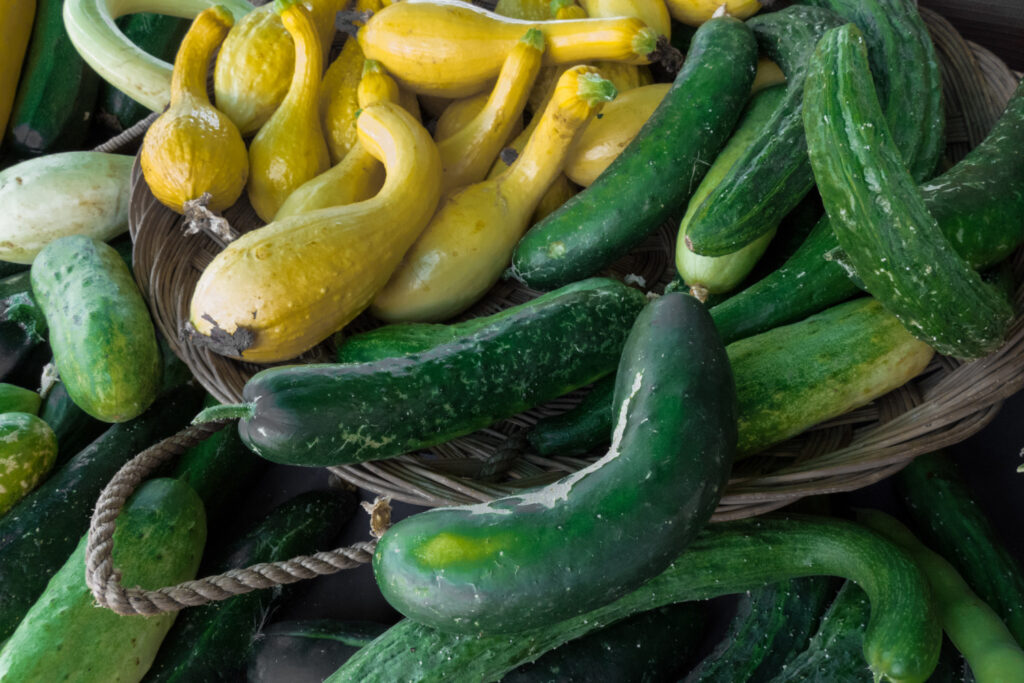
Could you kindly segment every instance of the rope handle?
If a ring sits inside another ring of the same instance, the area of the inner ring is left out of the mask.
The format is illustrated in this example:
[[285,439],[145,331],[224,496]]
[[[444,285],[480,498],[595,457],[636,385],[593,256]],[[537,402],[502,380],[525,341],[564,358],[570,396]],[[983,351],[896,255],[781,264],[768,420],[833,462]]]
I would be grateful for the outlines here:
[[257,590],[287,584],[360,566],[371,562],[377,541],[390,525],[390,507],[388,498],[379,498],[372,504],[362,503],[370,514],[372,540],[357,543],[351,546],[282,561],[257,564],[155,590],[121,586],[121,572],[112,565],[113,537],[116,520],[129,497],[153,472],[235,420],[223,419],[191,425],[137,454],[118,471],[102,491],[91,519],[86,548],[86,582],[98,604],[122,615],[153,615],[216,602]]

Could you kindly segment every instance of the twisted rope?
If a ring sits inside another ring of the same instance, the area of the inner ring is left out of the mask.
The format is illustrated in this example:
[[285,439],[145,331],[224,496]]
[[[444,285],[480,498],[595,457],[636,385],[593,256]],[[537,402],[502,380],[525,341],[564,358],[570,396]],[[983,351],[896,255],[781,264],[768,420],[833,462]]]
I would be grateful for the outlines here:
[[112,555],[115,522],[127,500],[141,483],[160,467],[218,431],[234,420],[219,420],[190,426],[141,452],[124,465],[101,492],[90,523],[86,549],[86,582],[98,604],[122,615],[152,615],[215,602],[256,590],[287,584],[356,567],[371,562],[377,541],[390,524],[390,507],[387,499],[377,499],[370,508],[372,540],[333,550],[271,563],[263,563],[154,590],[122,587],[120,570],[114,568]]
[[109,140],[93,148],[93,151],[110,153],[115,152],[130,144],[138,141],[160,114],[157,112],[152,112],[147,116]]

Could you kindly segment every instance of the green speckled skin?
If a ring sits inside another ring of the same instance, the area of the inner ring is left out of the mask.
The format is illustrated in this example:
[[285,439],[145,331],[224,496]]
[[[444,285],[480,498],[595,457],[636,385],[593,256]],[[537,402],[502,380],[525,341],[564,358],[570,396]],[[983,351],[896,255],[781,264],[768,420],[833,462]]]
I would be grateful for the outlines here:
[[734,252],[775,228],[814,186],[814,179],[807,156],[801,113],[807,62],[819,38],[827,29],[840,25],[843,20],[827,9],[795,5],[779,11],[751,18],[747,23],[754,33],[761,51],[778,63],[786,76],[785,96],[774,109],[769,119],[761,125],[761,131],[743,150],[722,179],[696,209],[687,228],[687,237],[693,251],[704,256],[724,256]]
[[0,383],[0,414],[10,412],[22,412],[37,415],[43,399],[37,392],[12,384]]
[[32,288],[49,326],[49,339],[57,368],[70,396],[87,414],[106,422],[122,422],[140,415],[156,398],[160,383],[162,364],[153,324],[147,307],[129,269],[115,249],[88,236],[70,236],[53,241],[37,255],[31,269]]
[[57,440],[51,428],[35,415],[24,412],[5,412],[0,415],[0,516],[6,513],[12,505],[29,493],[32,489],[53,466],[57,453]]
[[363,683],[475,681],[496,681],[507,671],[563,643],[635,613],[675,602],[704,599],[747,591],[767,583],[805,576],[835,575],[854,580],[868,595],[872,606],[863,649],[868,667],[896,682],[919,683],[927,680],[938,659],[942,633],[924,574],[901,549],[861,526],[835,518],[763,516],[754,519],[710,525],[667,569],[640,588],[610,604],[555,624],[512,635],[450,634],[406,618],[350,659],[326,683]]
[[941,353],[966,358],[977,358],[1001,346],[1014,312],[1003,294],[987,284],[954,249],[929,211],[895,144],[874,91],[864,38],[857,28],[850,24],[826,33],[815,52],[807,82],[804,115],[810,157],[818,185],[834,234],[865,288],[893,312],[914,336],[928,343]]
[[683,208],[713,159],[727,140],[748,97],[756,66],[757,46],[749,27],[735,18],[723,17],[706,21],[694,35],[683,66],[667,95],[631,143],[597,180],[529,230],[516,247],[512,264],[512,275],[534,289],[548,290],[596,273],[626,253],[672,215]]
[[[47,683],[69,679],[83,683],[138,682],[150,665],[163,638],[176,616],[174,612],[153,616],[121,616],[97,605],[85,582],[85,536],[0,651],[0,680],[4,683]],[[173,479],[154,479],[142,485],[127,504],[118,521],[113,540],[113,565],[122,572],[124,585],[155,589],[194,578],[206,539],[206,526],[202,503],[188,485]]]
[[706,524],[723,492],[736,451],[736,400],[728,358],[704,306],[688,294],[670,293],[651,302],[638,317],[623,351],[617,374],[613,408],[618,420],[609,453],[592,465],[540,489],[478,505],[433,509],[408,518],[391,527],[381,540],[374,557],[375,577],[385,599],[406,616],[443,630],[464,633],[512,633],[555,623],[609,603],[661,572]]
[[256,454],[275,462],[312,466],[328,466],[390,457],[443,442],[471,432],[590,383],[614,370],[630,327],[647,299],[637,290],[607,278],[592,278],[506,311],[472,333],[413,354],[358,364],[328,364],[282,367],[261,371],[247,382],[242,397],[251,404],[253,415],[238,422],[241,438]]

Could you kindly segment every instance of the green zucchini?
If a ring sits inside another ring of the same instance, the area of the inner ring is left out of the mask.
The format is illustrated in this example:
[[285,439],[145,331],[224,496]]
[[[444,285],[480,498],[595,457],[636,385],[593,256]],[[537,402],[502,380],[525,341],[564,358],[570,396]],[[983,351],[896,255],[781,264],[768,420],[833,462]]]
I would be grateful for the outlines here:
[[953,248],[929,212],[894,143],[873,88],[864,38],[856,26],[849,25],[827,32],[812,57],[804,107],[805,126],[812,168],[832,226],[842,249],[866,287],[917,337],[944,354],[968,358],[984,356],[1001,345],[1013,317],[1013,309],[1003,295],[987,284]]
[[634,613],[670,603],[704,599],[751,590],[766,583],[805,576],[834,574],[855,580],[868,594],[872,608],[863,648],[866,663],[876,675],[907,683],[925,681],[935,667],[941,643],[941,631],[923,574],[902,550],[861,526],[838,519],[764,516],[755,519],[711,525],[666,570],[639,589],[605,606],[559,623],[511,635],[451,634],[406,618],[356,654],[329,679],[328,683],[391,681],[495,680],[509,670],[561,644]]
[[39,393],[16,385],[5,383],[0,383],[0,414],[10,412],[21,412],[37,415],[42,401]]
[[707,197],[719,187],[728,173],[770,123],[771,117],[787,93],[786,86],[779,85],[764,90],[753,96],[728,142],[717,156],[691,198],[679,227],[675,256],[676,267],[682,279],[693,291],[719,294],[731,291],[743,281],[768,247],[776,232],[774,225],[754,240],[736,250],[717,257],[700,256],[687,246],[686,236],[693,225],[694,215]]
[[639,314],[623,350],[617,374],[613,407],[617,418],[609,451],[594,464],[542,488],[477,505],[434,509],[409,517],[390,528],[379,542],[372,565],[384,599],[404,615],[443,630],[464,633],[511,633],[557,622],[611,602],[663,570],[708,522],[727,481],[735,451],[735,397],[728,359],[704,306],[686,294],[673,292],[652,302]]
[[687,602],[662,607],[639,613],[549,651],[534,662],[519,666],[501,679],[502,683],[590,683],[594,681],[655,681],[668,680],[684,666],[702,643],[704,622],[703,611],[699,603]]
[[[191,22],[186,19],[147,12],[140,12],[123,18],[124,23],[118,22],[125,37],[148,54],[166,62],[173,62],[180,43]],[[139,103],[113,85],[104,82],[100,90],[99,98],[101,114],[114,129],[119,131],[130,127],[151,113],[148,107]]]
[[[0,680],[30,683],[69,680],[88,682],[138,681],[149,667],[162,639],[177,616],[173,611],[153,616],[121,616],[110,610],[97,607],[84,575],[86,537],[82,539],[0,652]],[[202,503],[185,483],[171,479],[157,479],[144,483],[126,505],[118,520],[113,539],[113,561],[125,585],[155,589],[194,578],[207,536]]]
[[37,256],[31,269],[32,288],[49,326],[49,340],[55,364],[70,396],[89,415],[106,422],[122,422],[140,415],[158,395],[162,366],[154,328],[148,309],[128,267],[112,247],[86,236],[70,236],[51,242]]
[[67,393],[64,383],[58,380],[52,387],[44,400],[39,416],[53,429],[58,442],[58,454],[55,466],[59,467],[97,438],[109,425],[91,417],[75,404]]
[[32,293],[29,272],[25,271],[0,280],[0,380],[8,381],[11,376],[34,352],[45,344],[47,330],[45,318],[40,310]]
[[23,412],[0,412],[0,517],[35,487],[53,466],[57,453],[57,440],[49,426],[35,415]]
[[1024,646],[1024,573],[1018,561],[1010,554],[970,492],[955,464],[945,453],[937,452],[918,457],[897,476],[898,486],[909,512],[927,543],[950,561],[978,595],[998,613],[1020,645]]
[[[195,419],[227,414],[243,415],[238,428],[245,444],[260,456],[280,463],[322,466],[384,458],[450,440],[585,385],[614,370],[630,327],[646,300],[640,292],[613,280],[597,278],[574,284],[472,324],[469,333],[411,355],[365,363],[309,365],[273,368],[260,372],[247,382],[243,391],[245,405],[211,408]],[[369,333],[392,349],[389,334],[410,336],[403,330],[422,330],[425,336],[448,334],[441,328],[396,326]]]
[[596,181],[534,226],[522,237],[513,255],[511,275],[534,289],[547,290],[595,274],[622,256],[683,206],[705,173],[708,164],[726,142],[748,96],[756,68],[757,45],[745,23],[729,16],[706,21],[695,33],[683,66],[666,96],[631,143]]
[[760,49],[781,67],[786,76],[786,82],[781,91],[784,95],[765,115],[759,130],[750,134],[750,138],[734,155],[715,183],[690,210],[685,236],[686,246],[695,253],[707,257],[721,257],[735,252],[772,232],[813,186],[814,180],[807,157],[801,112],[807,63],[814,46],[825,31],[843,23],[837,15],[826,9],[796,5],[779,11],[753,17],[747,23],[757,39]]
[[609,442],[611,437],[612,405],[615,382],[615,375],[610,375],[597,382],[582,401],[573,409],[561,414],[539,420],[525,435],[526,443],[531,450],[541,455],[582,455]]
[[183,426],[199,406],[201,393],[192,388],[182,388],[157,402],[147,413],[133,421],[112,426],[86,448],[76,455],[0,519],[0,641],[9,636],[88,528],[90,515],[101,490],[122,465],[139,452]]
[[37,0],[35,22],[9,123],[8,147],[21,156],[38,155],[79,148],[85,140],[89,130],[99,84],[99,77],[84,61],[71,42],[63,22],[62,11],[64,0]]
[[790,662],[797,654],[805,649],[836,591],[836,586],[830,577],[814,576],[773,583],[741,595],[738,601],[736,613],[725,637],[684,679],[684,683],[710,682],[733,683],[750,683],[767,681],[779,671],[787,670]]
[[276,622],[264,628],[255,637],[246,672],[246,683],[320,683],[335,671],[357,651],[387,630],[387,625],[370,622],[355,622],[330,619],[308,619]]
[[[167,635],[150,669],[143,680],[149,683],[176,681],[187,683],[195,681],[235,680],[243,676],[253,643],[263,616],[281,602],[281,598],[290,593],[286,587],[256,591],[224,601],[189,609],[180,615]],[[326,549],[357,508],[355,496],[347,491],[311,491],[297,496],[271,510],[264,519],[219,555],[219,559],[207,564],[211,572],[218,573],[263,562],[280,561]]]

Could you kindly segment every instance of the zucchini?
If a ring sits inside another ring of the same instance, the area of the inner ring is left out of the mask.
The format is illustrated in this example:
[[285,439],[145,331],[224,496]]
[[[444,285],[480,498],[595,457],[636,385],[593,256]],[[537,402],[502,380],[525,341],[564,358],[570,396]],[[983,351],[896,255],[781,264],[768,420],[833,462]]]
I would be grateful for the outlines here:
[[689,602],[665,606],[637,614],[551,650],[534,662],[518,667],[501,678],[502,683],[589,683],[595,681],[651,681],[668,680],[684,666],[702,643],[703,611],[699,603]]
[[585,385],[614,370],[630,327],[646,300],[640,292],[613,280],[597,278],[577,283],[458,329],[454,340],[426,348],[433,331],[441,340],[453,332],[440,326],[382,328],[373,334],[377,339],[393,334],[418,337],[423,352],[366,363],[308,365],[273,368],[258,373],[247,382],[242,395],[247,403],[210,409],[195,419],[227,414],[243,414],[238,429],[245,444],[260,456],[275,462],[316,466],[334,465],[388,457],[450,440]]
[[[108,609],[97,608],[84,574],[86,540],[84,536],[0,652],[0,680],[27,683],[67,680],[104,682],[139,680],[150,665],[160,643],[177,615],[173,612],[150,616],[121,616]],[[144,483],[126,505],[118,520],[113,540],[113,561],[126,585],[154,589],[194,578],[207,536],[201,501],[185,483],[170,479],[157,479]]]
[[0,641],[9,636],[88,528],[90,514],[102,489],[125,462],[145,448],[182,427],[200,404],[200,393],[195,389],[183,388],[158,401],[146,414],[130,422],[112,426],[86,448],[76,455],[0,519]]
[[998,613],[1019,644],[1024,645],[1024,573],[1018,561],[1010,554],[970,492],[955,464],[946,454],[938,452],[920,456],[898,474],[897,483],[911,517],[922,532],[927,543],[941,553],[958,571],[970,585],[975,593]]
[[16,97],[11,114],[7,139],[8,146],[19,155],[34,156],[78,148],[83,144],[88,133],[99,87],[99,77],[84,61],[70,40],[62,16],[63,0],[36,0],[36,17]]
[[[684,683],[710,682],[733,683],[749,683],[767,681],[779,671],[788,670],[789,662],[806,647],[836,591],[836,587],[831,577],[815,576],[770,584],[739,596],[736,613],[725,637],[684,679]],[[863,665],[863,656],[858,653]]]
[[[188,609],[180,615],[167,635],[150,669],[143,680],[149,683],[176,681],[187,683],[195,681],[235,680],[243,676],[254,639],[264,615],[271,611],[289,591],[286,586],[269,590],[255,591],[223,601]],[[218,559],[208,563],[211,572],[218,573],[263,562],[280,561],[326,549],[357,508],[355,496],[347,491],[311,491],[297,496],[271,510],[264,519],[220,554]]]
[[685,203],[705,173],[708,163],[725,143],[748,97],[756,66],[757,45],[745,23],[731,17],[718,17],[703,24],[693,37],[684,65],[664,99],[631,143],[594,182],[532,228],[522,237],[513,255],[511,275],[533,289],[548,290],[596,273],[623,255],[666,220]]
[[42,405],[40,416],[53,430],[58,442],[58,454],[55,467],[59,467],[101,435],[108,425],[91,417],[75,404],[67,393],[64,383],[58,380],[51,388]]
[[817,42],[825,31],[843,23],[836,14],[826,9],[796,5],[775,12],[753,17],[748,22],[761,50],[781,67],[786,76],[784,95],[768,113],[761,127],[741,149],[735,151],[728,167],[722,170],[717,181],[691,210],[685,236],[686,246],[696,254],[707,257],[720,257],[733,253],[770,233],[814,185],[814,178],[807,157],[801,113],[808,60]]
[[987,284],[953,248],[929,212],[893,141],[873,88],[864,39],[859,29],[850,24],[826,33],[812,57],[804,107],[804,117],[809,152],[818,187],[840,246],[866,287],[916,336],[942,353],[967,358],[984,356],[1001,345],[1013,317],[1013,308],[1003,295]]
[[357,651],[387,630],[387,625],[370,622],[341,621],[332,619],[310,619],[277,622],[262,629],[255,637],[246,673],[246,683],[320,683],[335,671]]
[[615,375],[610,375],[595,383],[584,399],[573,409],[561,414],[539,420],[525,435],[526,443],[532,451],[542,455],[582,455],[609,442],[611,437],[612,405],[615,382]]
[[736,399],[728,359],[704,306],[686,294],[673,292],[652,302],[639,314],[623,350],[617,374],[613,408],[617,417],[610,449],[599,461],[543,488],[477,505],[433,509],[402,520],[383,535],[374,554],[373,568],[384,599],[406,616],[446,631],[465,633],[511,633],[555,623],[612,602],[664,569],[707,523],[724,489],[735,452]]
[[942,633],[923,574],[902,550],[861,526],[838,519],[806,517],[781,518],[769,515],[755,519],[711,525],[664,571],[640,588],[608,605],[561,622],[512,635],[452,634],[406,619],[354,655],[328,682],[414,681],[495,680],[510,669],[554,647],[634,613],[670,603],[703,599],[750,590],[766,583],[805,576],[834,574],[855,580],[868,594],[872,608],[862,651],[873,674],[908,683],[926,680],[937,662]]
[[0,383],[0,414],[11,412],[22,412],[37,415],[42,401],[39,393],[13,384]]
[[45,345],[47,330],[45,318],[32,293],[29,273],[25,271],[0,280],[0,380],[6,381],[39,349]]
[[24,412],[0,412],[0,517],[36,486],[52,467],[57,456],[57,440],[49,426],[35,415]]
[[154,328],[148,309],[128,267],[112,247],[85,236],[70,236],[51,242],[36,257],[31,270],[32,287],[49,327],[49,340],[55,364],[70,396],[89,415],[106,422],[122,422],[138,416],[153,402],[159,389],[162,365]]

